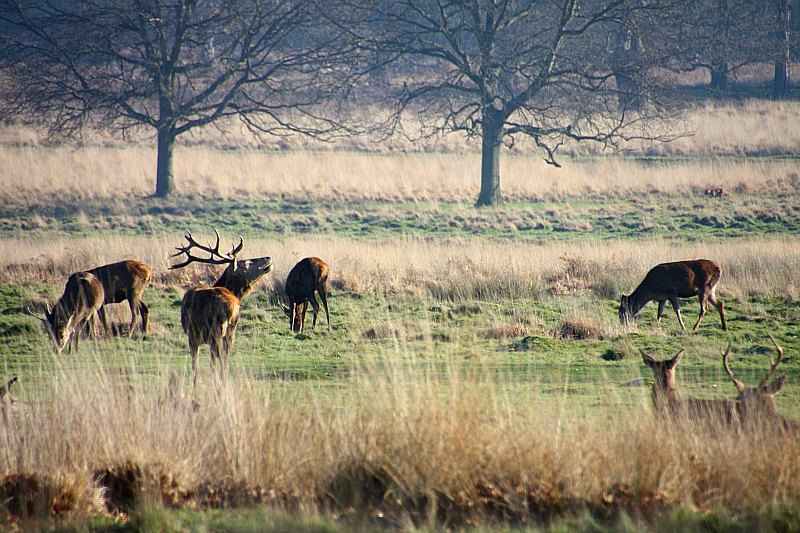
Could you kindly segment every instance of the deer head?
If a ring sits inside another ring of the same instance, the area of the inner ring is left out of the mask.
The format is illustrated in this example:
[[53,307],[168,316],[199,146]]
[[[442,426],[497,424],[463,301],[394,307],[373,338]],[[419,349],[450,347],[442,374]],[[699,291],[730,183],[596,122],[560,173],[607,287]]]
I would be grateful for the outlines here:
[[304,319],[307,308],[307,302],[294,302],[290,300],[288,306],[284,301],[280,302],[281,307],[286,316],[289,320],[290,330],[293,332],[298,333],[302,332]]
[[748,419],[748,415],[756,415],[777,416],[777,410],[774,397],[784,385],[786,375],[781,375],[770,381],[777,368],[783,359],[784,351],[777,343],[774,338],[770,335],[771,340],[777,351],[777,358],[773,360],[770,355],[770,367],[765,377],[754,387],[748,386],[740,380],[736,378],[729,365],[729,357],[731,349],[730,343],[723,354],[723,367],[735,386],[738,392],[736,400],[740,402],[740,409],[745,420],[755,421],[757,419]]
[[45,314],[34,313],[29,307],[25,309],[27,314],[41,321],[44,328],[53,342],[55,351],[60,354],[67,345],[71,337],[73,316],[68,316],[57,304],[55,309],[51,310],[49,304],[46,304]]
[[677,390],[675,375],[677,366],[685,351],[681,350],[670,359],[658,361],[643,351],[641,351],[643,361],[653,372],[655,380],[653,391],[660,395],[670,394]]
[[631,312],[630,305],[629,296],[625,295],[621,295],[619,308],[618,310],[619,320],[623,325],[627,325],[635,319],[635,315]]
[[[187,241],[186,246],[176,248],[177,252],[170,257],[177,257],[185,254],[185,261],[171,266],[170,269],[177,269],[182,268],[194,262],[215,265],[226,265],[226,269],[217,281],[214,286],[227,288],[240,299],[250,292],[255,283],[272,269],[272,261],[270,257],[264,257],[242,260],[237,258],[244,245],[241,235],[240,242],[232,247],[231,251],[227,253],[219,252],[220,236],[215,228],[216,243],[213,247],[200,244],[192,236],[190,232],[186,232],[185,237]],[[191,254],[193,248],[208,253],[210,257],[198,257]]]

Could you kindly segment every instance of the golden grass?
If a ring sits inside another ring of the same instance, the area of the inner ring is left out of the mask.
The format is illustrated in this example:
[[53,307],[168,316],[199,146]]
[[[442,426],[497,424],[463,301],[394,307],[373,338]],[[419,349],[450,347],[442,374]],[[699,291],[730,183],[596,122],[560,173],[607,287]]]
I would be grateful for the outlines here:
[[[187,138],[175,151],[176,188],[180,193],[216,197],[261,196],[287,196],[319,201],[366,200],[473,200],[478,191],[479,143],[469,142],[454,134],[425,144],[412,144],[397,138],[378,143],[365,139],[353,139],[337,144],[316,144],[297,138],[285,152],[267,151],[244,132],[223,138],[213,129]],[[620,159],[566,162],[561,170],[543,164],[539,153],[523,143],[500,159],[504,194],[512,200],[587,193],[620,194],[645,191],[682,192],[709,186],[749,190],[775,190],[798,184],[797,164],[793,161],[720,160],[713,157],[749,154],[797,154],[800,150],[800,103],[751,101],[734,105],[711,104],[693,109],[686,117],[686,130],[694,133],[669,143],[627,147],[626,153],[642,155],[692,156],[704,159],[662,165]],[[154,189],[155,153],[151,139],[123,142],[100,138],[100,142],[79,147],[43,145],[36,132],[24,128],[6,127],[0,130],[0,165],[3,169],[1,201],[31,204],[55,200],[84,199],[150,195]],[[568,147],[567,152],[578,157],[604,155],[591,145]]]
[[[296,261],[310,255],[320,256],[332,266],[331,282],[335,290],[347,290],[360,293],[427,295],[447,300],[482,299],[490,300],[512,296],[536,296],[544,293],[569,294],[591,291],[604,298],[617,298],[620,291],[627,293],[637,285],[651,267],[660,262],[707,257],[722,267],[721,294],[743,299],[756,294],[797,300],[800,296],[796,273],[800,270],[800,240],[793,238],[755,238],[677,243],[668,240],[558,242],[542,244],[524,244],[471,239],[434,242],[414,239],[399,239],[378,242],[334,237],[263,239],[246,236],[244,254],[249,257],[272,256],[275,267],[266,284],[280,284]],[[0,256],[0,282],[44,281],[61,284],[69,273],[129,257],[141,259],[155,267],[155,283],[190,286],[211,276],[193,268],[169,272],[169,255],[183,240],[181,233],[152,237],[111,236],[78,238],[55,237],[42,240],[2,239],[0,247],[14,252]],[[223,235],[223,241],[233,239],[232,235]],[[196,238],[210,238],[197,232]]]
[[[183,147],[176,150],[176,188],[179,193],[213,198],[260,197],[296,198],[320,203],[369,200],[392,201],[473,201],[478,192],[479,154],[416,154],[374,155],[338,152],[294,152],[275,154],[253,151],[220,152],[212,149]],[[789,160],[723,160],[713,159],[662,164],[615,159],[566,163],[561,170],[545,165],[538,157],[513,156],[501,158],[501,176],[505,198],[515,200],[564,197],[592,193],[618,196],[644,192],[685,193],[708,187],[721,187],[726,191],[793,191],[798,183],[797,162]],[[152,150],[140,147],[112,148],[93,147],[75,150],[64,148],[19,148],[1,147],[0,164],[4,169],[1,200],[12,204],[36,206],[43,203],[100,199],[121,202],[127,196],[143,197],[152,193],[155,155]]]
[[[746,435],[663,423],[648,411],[645,391],[639,405],[614,409],[605,416],[581,418],[580,409],[565,398],[555,409],[542,409],[534,388],[505,387],[476,367],[470,372],[423,370],[392,364],[373,367],[368,364],[344,388],[322,389],[313,384],[295,383],[290,391],[278,382],[259,382],[243,376],[232,377],[226,386],[199,389],[197,410],[182,394],[169,396],[166,372],[132,384],[102,370],[64,371],[44,377],[39,398],[0,420],[0,476],[24,472],[57,485],[59,479],[69,479],[81,492],[73,499],[78,510],[88,507],[96,487],[113,479],[126,479],[138,501],[162,502],[171,505],[230,505],[265,502],[297,508],[384,513],[391,521],[418,523],[428,517],[459,524],[477,517],[519,520],[582,508],[647,512],[678,504],[704,510],[720,507],[738,511],[757,510],[776,503],[800,504],[800,441],[764,431]],[[107,486],[105,498],[121,497]],[[113,501],[111,508],[127,502]]]

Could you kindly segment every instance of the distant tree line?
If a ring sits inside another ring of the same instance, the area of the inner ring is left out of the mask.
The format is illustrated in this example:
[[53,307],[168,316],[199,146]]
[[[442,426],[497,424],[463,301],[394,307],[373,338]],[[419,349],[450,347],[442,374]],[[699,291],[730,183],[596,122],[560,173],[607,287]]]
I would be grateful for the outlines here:
[[[707,69],[712,90],[723,95],[737,71],[750,64],[773,64],[772,97],[785,99],[790,93],[790,63],[798,55],[800,0],[84,0],[0,0],[0,115],[47,128],[53,136],[76,137],[87,127],[126,133],[144,128],[152,129],[156,143],[155,194],[164,198],[174,192],[173,153],[176,138],[193,129],[236,117],[258,135],[308,135],[323,139],[369,129],[390,134],[408,112],[425,116],[423,135],[455,131],[482,139],[479,207],[502,202],[499,169],[500,150],[522,137],[530,138],[548,163],[559,166],[558,151],[567,142],[593,142],[612,147],[633,137],[659,140],[651,126],[670,117],[676,99],[668,100],[663,72]],[[377,104],[388,111],[383,120],[364,124],[353,111]]]

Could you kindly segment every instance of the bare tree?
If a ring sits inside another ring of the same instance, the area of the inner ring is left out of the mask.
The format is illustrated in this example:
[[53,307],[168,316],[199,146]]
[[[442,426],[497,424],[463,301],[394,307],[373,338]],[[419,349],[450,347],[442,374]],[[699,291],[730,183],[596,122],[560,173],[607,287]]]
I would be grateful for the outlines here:
[[255,132],[279,135],[298,133],[323,137],[337,130],[340,124],[319,112],[321,105],[345,88],[353,58],[341,39],[344,32],[323,25],[314,1],[299,0],[0,0],[0,71],[6,83],[0,87],[0,114],[47,127],[52,135],[75,136],[88,125],[126,134],[141,127],[155,129],[158,147],[155,195],[168,196],[173,190],[173,149],[177,136],[227,117],[238,116]]
[[[547,163],[558,166],[557,151],[568,141],[593,141],[610,147],[630,135],[632,124],[647,125],[647,112],[618,105],[618,92],[635,90],[641,94],[629,95],[628,101],[638,102],[652,86],[644,80],[646,65],[623,62],[628,74],[635,75],[638,82],[620,89],[615,81],[614,65],[607,55],[608,37],[621,24],[646,24],[658,12],[657,1],[623,0],[549,0],[461,0],[374,0],[370,2],[345,2],[348,14],[359,13],[360,23],[340,21],[354,32],[363,46],[388,57],[403,58],[405,76],[394,85],[397,103],[394,126],[405,111],[416,109],[430,127],[428,133],[459,131],[482,138],[481,188],[477,203],[478,207],[501,203],[499,164],[501,147],[522,135],[531,138],[542,152]],[[644,52],[638,55],[643,61],[650,57]]]
[[775,35],[773,49],[774,47],[774,71],[772,95],[773,99],[782,99],[788,97],[790,90],[790,75],[792,27],[792,4],[791,0],[773,0],[775,7],[775,11],[776,31],[771,34]]
[[763,61],[765,56],[764,37],[767,31],[764,6],[750,0],[698,0],[694,2],[687,2],[676,15],[673,27],[668,29],[675,32],[672,37],[676,49],[680,50],[681,68],[691,70],[698,68],[706,69],[710,74],[710,88],[719,95],[728,90],[728,83],[731,75],[744,66]]

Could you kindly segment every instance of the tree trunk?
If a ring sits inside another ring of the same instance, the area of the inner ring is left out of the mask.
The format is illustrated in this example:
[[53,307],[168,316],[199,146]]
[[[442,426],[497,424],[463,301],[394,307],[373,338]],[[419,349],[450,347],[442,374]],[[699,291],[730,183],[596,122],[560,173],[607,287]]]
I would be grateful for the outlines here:
[[158,133],[157,160],[156,187],[155,196],[163,198],[168,196],[174,191],[173,158],[173,152],[175,140],[175,134],[171,128],[159,128]]
[[788,97],[790,88],[790,65],[791,31],[791,5],[790,0],[778,0],[778,7],[781,26],[781,32],[780,51],[774,65],[774,74],[772,96],[775,99],[782,99]]
[[729,77],[728,76],[728,72],[727,63],[721,62],[722,63],[715,64],[711,70],[711,89],[717,92],[724,92],[727,90]]
[[501,134],[503,126],[502,118],[492,111],[483,116],[481,164],[481,189],[475,207],[494,206],[500,204],[502,200],[500,185],[499,163],[501,143]]

